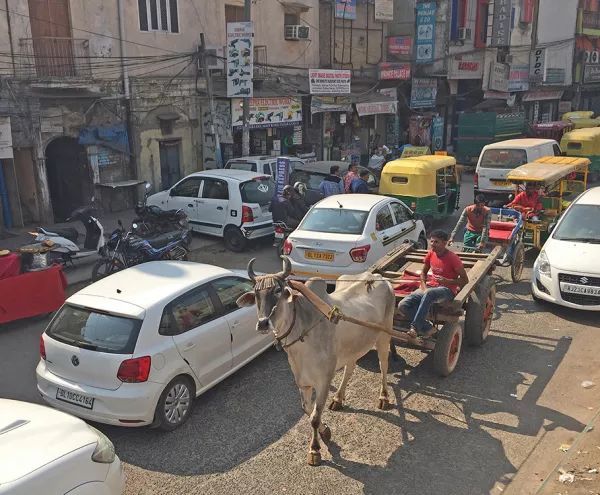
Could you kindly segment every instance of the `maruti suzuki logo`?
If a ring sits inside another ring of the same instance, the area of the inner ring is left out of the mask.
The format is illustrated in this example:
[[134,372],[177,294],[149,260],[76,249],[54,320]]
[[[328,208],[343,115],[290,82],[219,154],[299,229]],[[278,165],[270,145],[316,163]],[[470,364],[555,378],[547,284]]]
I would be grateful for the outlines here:
[[587,284],[589,280],[587,277],[582,277],[581,276],[580,281],[582,284]]

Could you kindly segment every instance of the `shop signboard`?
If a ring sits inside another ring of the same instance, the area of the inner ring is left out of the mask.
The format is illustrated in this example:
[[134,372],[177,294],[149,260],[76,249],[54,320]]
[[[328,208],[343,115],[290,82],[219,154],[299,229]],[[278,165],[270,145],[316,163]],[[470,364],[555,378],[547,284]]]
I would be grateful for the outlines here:
[[236,97],[243,98],[251,98],[253,95],[253,63],[254,41],[254,31],[252,22],[238,22],[234,23],[227,23],[227,96],[230,98]]
[[509,72],[508,88],[508,92],[520,92],[529,90],[529,65],[511,65]]
[[378,90],[378,94],[379,93],[393,99],[397,100],[397,94],[398,96],[397,88],[383,88]]
[[529,24],[533,22],[534,6],[535,0],[521,0],[520,22],[525,24]]
[[481,79],[483,74],[483,66],[481,58],[476,59],[465,56],[458,56],[461,58],[454,58],[450,60],[449,74],[448,77],[452,79]]
[[410,36],[391,36],[387,38],[388,55],[397,56],[411,56],[413,48],[413,38]]
[[[277,97],[273,98],[252,98],[249,102],[249,115],[248,124],[250,129],[292,126],[297,125],[302,122],[302,106],[299,98],[287,97]],[[240,99],[234,98],[231,101],[232,127],[236,127],[243,126],[243,110]]]
[[386,22],[393,21],[394,17],[394,0],[375,0],[375,20]]
[[356,103],[356,109],[359,116],[382,114],[396,114],[397,110],[397,101],[388,101],[386,102],[378,102],[360,103]]
[[502,63],[492,62],[490,66],[489,81],[489,89],[502,92],[508,92],[508,66]]
[[432,119],[431,132],[432,132],[431,145],[433,151],[442,150],[443,146],[444,122],[444,118],[440,116],[437,116]]
[[345,19],[350,20],[356,20],[356,0],[335,0],[335,18]]
[[433,78],[412,78],[412,84],[410,108],[416,109],[417,108],[428,108],[435,107],[437,95],[437,79]]
[[585,83],[595,83],[600,82],[600,65],[596,65],[586,64],[584,68],[584,72],[583,81]]
[[407,158],[427,155],[431,154],[429,147],[425,146],[405,146],[401,154],[401,158]]
[[491,47],[505,47],[510,45],[511,27],[512,0],[495,0],[494,4],[492,30]]
[[13,147],[11,125],[11,120],[9,116],[2,116],[0,119],[0,159],[12,159],[14,155],[13,154]]
[[310,94],[350,94],[351,90],[351,70],[346,70],[314,69],[309,69]]
[[380,63],[379,66],[379,80],[410,80],[411,74],[411,63]]
[[289,158],[278,157],[276,164],[276,194],[280,199],[282,196],[284,187],[288,184],[289,178]]
[[540,48],[532,51],[531,53],[529,78],[530,82],[541,82],[544,80],[545,70],[545,48]]
[[436,2],[421,2],[416,5],[416,63],[424,64],[434,62],[434,57],[435,30],[436,24],[436,10],[437,6]]
[[352,106],[350,97],[337,97],[317,96],[313,96],[311,100],[311,114],[327,112],[352,112]]

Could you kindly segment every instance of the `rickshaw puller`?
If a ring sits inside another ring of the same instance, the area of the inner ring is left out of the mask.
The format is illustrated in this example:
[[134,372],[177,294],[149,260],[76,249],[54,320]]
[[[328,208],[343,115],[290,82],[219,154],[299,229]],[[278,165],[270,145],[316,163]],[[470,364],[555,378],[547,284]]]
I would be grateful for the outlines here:
[[454,229],[450,235],[448,245],[452,245],[457,234],[466,224],[466,228],[464,235],[463,243],[465,247],[475,249],[483,249],[488,241],[491,218],[491,210],[485,204],[485,196],[479,193],[475,198],[475,203],[466,207],[463,211]]

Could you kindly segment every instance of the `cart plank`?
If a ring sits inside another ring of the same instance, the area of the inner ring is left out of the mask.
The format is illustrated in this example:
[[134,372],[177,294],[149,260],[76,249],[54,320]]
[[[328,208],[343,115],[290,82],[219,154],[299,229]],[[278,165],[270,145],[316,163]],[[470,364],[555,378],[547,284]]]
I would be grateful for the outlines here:
[[406,243],[391,251],[383,257],[370,267],[368,271],[372,272],[378,272],[386,270],[389,266],[410,252],[414,251],[414,247],[412,243]]
[[456,296],[452,304],[455,307],[461,307],[467,299],[475,287],[493,266],[502,249],[498,246],[488,255],[487,259],[478,261],[472,269],[468,273],[469,282],[466,284]]

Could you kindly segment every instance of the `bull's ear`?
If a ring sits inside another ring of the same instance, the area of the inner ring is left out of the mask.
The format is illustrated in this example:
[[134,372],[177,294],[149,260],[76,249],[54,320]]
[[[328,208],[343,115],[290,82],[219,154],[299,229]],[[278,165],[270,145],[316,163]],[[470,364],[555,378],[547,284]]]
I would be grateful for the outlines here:
[[243,307],[248,307],[253,306],[256,302],[256,297],[254,292],[247,292],[241,296],[237,299],[236,303],[240,308]]
[[300,296],[300,292],[289,287],[285,287],[284,292],[284,297],[286,297],[288,302],[291,303],[295,300],[294,299]]

